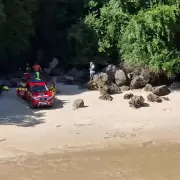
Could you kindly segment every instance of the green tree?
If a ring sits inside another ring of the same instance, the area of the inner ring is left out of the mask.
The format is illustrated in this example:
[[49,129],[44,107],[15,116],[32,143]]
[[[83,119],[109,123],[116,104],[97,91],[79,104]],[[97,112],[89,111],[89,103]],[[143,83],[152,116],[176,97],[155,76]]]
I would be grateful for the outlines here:
[[86,16],[85,20],[85,24],[89,25],[87,26],[89,27],[95,31],[98,38],[99,51],[102,52],[106,52],[107,55],[112,58],[116,59],[118,54],[118,50],[117,47],[118,41],[121,37],[121,31],[124,25],[125,26],[128,22],[129,18],[128,14],[124,13],[122,10],[119,2],[115,0],[110,0],[109,2],[100,9],[100,14],[98,17],[96,13],[92,13]]
[[[18,56],[22,53],[26,51],[30,48],[30,42],[29,44],[30,39],[34,34],[34,29],[33,25],[32,14],[36,7],[36,3],[32,0],[5,0],[0,2],[0,46],[1,60],[1,64],[13,62],[12,57],[14,56]],[[14,62],[14,64],[18,64],[18,62]]]
[[[175,47],[174,30],[176,26],[180,16],[180,12],[178,7],[174,5],[168,6],[170,5],[159,5],[158,7],[152,8],[147,11],[141,11],[136,15],[133,16],[128,25],[124,30],[123,33],[122,39],[119,39],[119,46],[120,52],[124,61],[136,66],[147,66],[157,71],[162,68],[172,74],[175,69],[170,66],[175,66],[176,63],[179,63],[179,51],[178,53]],[[176,69],[178,72],[180,69]]]

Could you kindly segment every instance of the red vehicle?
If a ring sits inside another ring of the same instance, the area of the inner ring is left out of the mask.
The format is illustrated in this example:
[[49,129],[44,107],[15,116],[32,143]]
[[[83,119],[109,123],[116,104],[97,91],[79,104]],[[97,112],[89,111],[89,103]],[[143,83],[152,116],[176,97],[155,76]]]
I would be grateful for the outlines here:
[[23,83],[17,87],[16,91],[18,96],[28,101],[32,109],[33,108],[44,106],[47,106],[52,107],[54,102],[54,99],[56,94],[56,90],[54,86],[52,88],[48,88],[45,81],[41,80],[31,80],[29,75],[28,77],[26,72],[24,80],[24,85],[22,85]]

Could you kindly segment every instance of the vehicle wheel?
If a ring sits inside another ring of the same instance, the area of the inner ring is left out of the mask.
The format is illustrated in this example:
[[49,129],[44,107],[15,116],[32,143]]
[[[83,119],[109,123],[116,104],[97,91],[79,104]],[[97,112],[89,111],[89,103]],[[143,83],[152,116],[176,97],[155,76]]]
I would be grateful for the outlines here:
[[34,109],[35,107],[30,101],[29,103],[31,108]]

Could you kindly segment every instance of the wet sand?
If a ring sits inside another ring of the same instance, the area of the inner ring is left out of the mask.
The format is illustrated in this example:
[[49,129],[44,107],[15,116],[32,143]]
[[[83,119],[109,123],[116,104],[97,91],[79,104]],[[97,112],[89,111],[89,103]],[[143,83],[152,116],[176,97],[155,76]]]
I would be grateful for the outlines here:
[[92,180],[92,179],[97,180],[180,180],[180,144],[157,144],[154,142],[150,142],[148,143],[144,143],[139,146],[126,146],[120,149],[108,149],[101,151],[88,151],[72,153],[58,154],[51,154],[42,156],[22,157],[15,159],[10,159],[6,161],[0,161],[0,180],[51,180],[49,179],[57,180],[61,179],[64,180],[77,180],[81,179]]

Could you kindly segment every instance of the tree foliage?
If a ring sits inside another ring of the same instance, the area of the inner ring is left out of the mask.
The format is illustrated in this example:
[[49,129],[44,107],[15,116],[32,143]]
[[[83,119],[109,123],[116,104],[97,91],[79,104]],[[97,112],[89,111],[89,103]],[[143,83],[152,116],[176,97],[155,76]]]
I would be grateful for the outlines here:
[[[49,1],[45,0],[0,0],[0,67],[3,69],[11,64],[18,66],[23,65],[28,58],[30,63],[40,59],[41,64],[46,64],[55,57],[58,58],[61,66],[76,65],[87,66],[89,62],[93,60],[98,64],[103,64],[107,62],[112,63],[118,63],[121,61],[140,67],[149,67],[154,70],[165,69],[169,74],[180,72],[179,58],[180,50],[180,0],[67,0],[53,0]],[[41,58],[37,58],[37,54],[41,54]]]
[[[179,61],[174,59],[179,59],[178,53],[174,45],[174,33],[173,28],[175,27],[180,16],[179,10],[176,6],[172,5],[173,6],[165,5],[161,5],[146,11],[141,11],[136,15],[134,15],[127,26],[124,30],[122,38],[119,42],[119,46],[120,50],[123,60],[137,66],[148,66],[155,70],[162,68],[169,71],[169,67],[171,59],[173,60],[173,64]],[[166,68],[168,63],[168,69]]]

